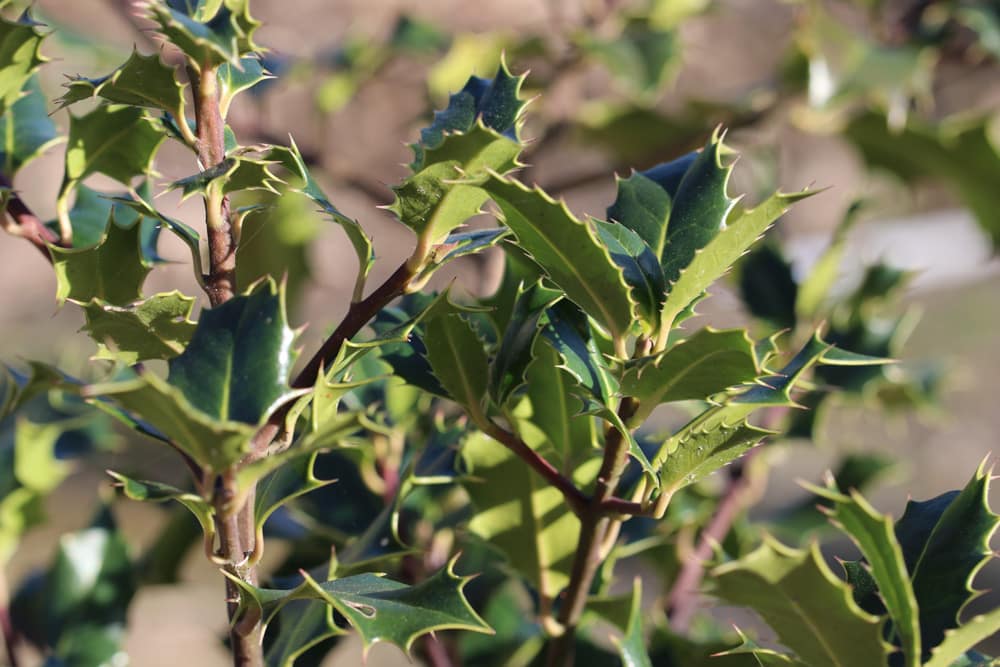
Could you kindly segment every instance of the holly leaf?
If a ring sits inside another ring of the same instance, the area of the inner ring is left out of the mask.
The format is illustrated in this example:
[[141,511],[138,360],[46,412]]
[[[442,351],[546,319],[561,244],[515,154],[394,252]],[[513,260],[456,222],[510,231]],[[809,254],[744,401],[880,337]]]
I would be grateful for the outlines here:
[[617,179],[617,195],[615,201],[607,210],[608,219],[616,221],[635,232],[644,240],[658,259],[662,257],[666,246],[668,225],[673,199],[684,175],[697,157],[698,153],[690,153],[673,161],[661,164],[647,171],[641,172],[633,171],[627,179]]
[[623,225],[606,222],[594,219],[593,223],[601,242],[607,247],[612,259],[622,270],[623,277],[628,285],[648,331],[655,329],[659,314],[667,291],[667,287],[662,268],[657,257],[645,242],[634,232]]
[[924,502],[908,501],[903,516],[896,522],[895,535],[900,545],[919,608],[920,629],[925,660],[930,649],[942,642],[947,631],[959,626],[959,615],[967,603],[982,593],[972,588],[972,581],[976,573],[993,555],[988,542],[998,526],[998,517],[988,507],[990,472],[982,465],[963,490],[946,493]]
[[437,112],[431,125],[421,131],[420,141],[411,145],[415,157],[410,166],[414,174],[394,189],[395,199],[388,209],[417,234],[423,247],[429,249],[443,242],[451,232],[479,213],[488,196],[478,186],[489,171],[505,173],[518,166],[517,158],[523,147],[517,134],[524,102],[517,97],[524,77],[513,77],[502,62],[494,79],[470,78],[465,87],[450,98],[449,105],[444,111]]
[[148,359],[169,359],[181,353],[193,335],[196,325],[190,318],[195,301],[194,297],[188,297],[175,290],[168,293],[160,293],[141,301],[125,306],[117,306],[96,298],[83,305],[86,323],[83,328],[98,344],[96,358],[120,361],[129,365]]
[[442,313],[428,317],[423,341],[426,348],[426,357],[435,376],[451,397],[465,408],[476,424],[483,424],[486,420],[483,403],[488,391],[489,366],[483,343],[468,322],[455,309],[449,308]]
[[[294,358],[292,347],[295,335],[287,324],[283,294],[272,281],[264,281],[246,295],[238,296],[215,308],[203,310],[191,339],[184,352],[169,360],[169,375],[166,382],[147,371],[134,380],[93,386],[87,389],[87,396],[113,396],[120,404],[142,416],[201,464],[214,470],[222,470],[241,458],[255,429],[282,403],[295,395],[288,386],[288,377]],[[244,381],[249,377],[255,378],[253,383]]]
[[[693,252],[688,262],[684,264],[672,286],[661,314],[661,328],[669,329],[679,315],[734,264],[788,208],[793,203],[812,195],[812,190],[792,194],[777,193],[753,209],[735,212],[727,222],[726,227],[697,252]],[[698,207],[692,203],[688,215],[697,221]],[[690,247],[681,241],[690,240],[687,233],[678,239],[677,246],[681,248]],[[690,198],[697,199],[696,178],[690,182],[693,192]],[[674,253],[668,236],[667,254]],[[715,207],[708,210],[716,212],[722,208],[717,200]],[[695,225],[691,233],[692,239],[699,228]],[[683,263],[673,259],[673,266],[679,266]],[[670,215],[672,221],[679,205],[675,203],[675,212]],[[668,280],[671,280],[671,273],[665,268]]]
[[240,58],[238,65],[228,62],[220,65],[217,71],[217,75],[220,86],[220,112],[224,118],[228,115],[228,111],[233,99],[240,93],[250,89],[263,81],[275,78],[272,74],[266,70],[259,55],[254,54]]
[[146,4],[150,19],[158,24],[160,34],[186,54],[196,67],[213,67],[227,62],[240,68],[242,57],[258,50],[252,39],[253,34],[261,23],[249,15],[249,0],[221,0],[177,3],[166,0],[152,0]]
[[177,502],[188,510],[196,519],[202,530],[207,554],[214,550],[215,523],[215,510],[211,502],[194,493],[188,492],[160,482],[137,480],[126,476],[120,473],[108,470],[108,474],[115,480],[114,485],[120,489],[123,495],[131,500],[145,502]]
[[89,248],[64,248],[53,246],[49,248],[56,274],[57,286],[56,298],[60,304],[68,300],[82,304],[98,299],[115,306],[124,306],[141,298],[141,289],[150,268],[144,260],[141,244],[141,224],[137,222],[126,228],[116,224],[113,212],[107,221],[105,233],[96,246]]
[[624,278],[622,269],[612,259],[609,249],[599,239],[593,226],[574,217],[563,202],[556,202],[538,188],[530,189],[518,182],[493,174],[483,186],[500,208],[502,222],[514,232],[519,247],[526,251],[565,294],[616,340],[623,338],[632,327],[636,309],[630,289]]
[[176,119],[185,119],[185,106],[184,87],[177,78],[174,68],[165,64],[159,54],[143,55],[134,49],[127,61],[106,76],[97,78],[75,77],[64,85],[67,91],[62,97],[56,100],[61,109],[80,101],[97,97],[111,103],[154,109],[168,113]]
[[642,592],[642,583],[641,578],[637,577],[633,581],[632,595],[627,622],[624,628],[624,635],[621,639],[615,638],[611,639],[617,647],[622,659],[623,667],[653,667],[646,646],[646,642],[643,631],[643,613],[641,604]]
[[510,397],[525,385],[525,372],[532,358],[531,351],[542,325],[542,319],[548,306],[559,297],[559,291],[548,289],[538,282],[526,287],[519,286],[510,321],[504,331],[497,351],[490,364],[490,394],[498,405],[504,405]]
[[[466,472],[462,482],[476,511],[468,523],[468,530],[486,541],[505,555],[510,565],[527,579],[542,598],[549,603],[567,585],[580,529],[579,521],[566,504],[560,492],[545,481],[509,450],[477,430],[465,440],[460,453]],[[579,467],[573,477],[581,478],[586,474],[593,478],[597,469],[592,465],[585,470]]]
[[40,53],[41,43],[45,36],[39,29],[37,24],[26,14],[19,20],[13,21],[0,16],[0,116],[6,115],[7,111],[21,98],[30,78],[46,59]]
[[711,572],[715,583],[714,594],[728,602],[749,607],[756,611],[776,633],[780,643],[794,652],[802,662],[813,667],[839,667],[843,665],[879,665],[887,663],[887,652],[881,638],[881,624],[878,618],[863,611],[853,601],[850,587],[831,572],[815,542],[808,550],[790,549],[768,537],[759,548],[741,559],[718,566]]
[[10,180],[25,165],[36,158],[60,140],[57,129],[48,114],[46,106],[46,100],[41,91],[37,76],[31,76],[24,84],[23,95],[9,106],[7,110],[0,118],[0,136],[2,140],[0,155],[4,175]]
[[354,628],[363,643],[365,656],[373,644],[380,642],[392,643],[409,653],[414,641],[421,636],[438,630],[457,629],[475,632],[492,633],[491,629],[475,612],[464,597],[463,590],[470,578],[456,576],[453,571],[455,561],[414,587],[369,573],[319,583],[307,573],[303,573],[304,581],[296,588],[289,590],[262,589],[233,578],[244,594],[240,596],[240,614],[261,617],[266,624],[287,603],[297,600],[320,600],[343,616]]
[[640,407],[633,418],[633,423],[641,424],[658,405],[666,402],[688,400],[701,400],[735,386],[755,380],[761,373],[753,342],[744,330],[716,330],[705,328],[656,356],[637,360],[629,365],[621,381],[621,392],[639,400]]
[[962,662],[962,658],[978,644],[988,639],[1000,631],[1000,608],[996,608],[987,613],[970,618],[960,626],[946,631],[942,642],[933,649],[930,659],[924,663],[924,667],[960,667],[964,665],[982,665],[991,666],[995,664],[995,660],[988,659],[982,662]]
[[548,323],[542,330],[542,336],[562,358],[561,367],[577,380],[577,385],[581,390],[581,397],[588,401],[592,400],[601,406],[608,406],[620,388],[618,382],[608,367],[603,354],[590,334],[585,315],[573,304],[563,300],[555,303],[546,313]]
[[[335,482],[337,480],[321,480],[316,477],[313,469],[318,452],[298,453],[293,456],[282,459],[281,465],[275,465],[273,472],[259,481],[254,506],[255,523],[258,539],[263,539],[263,527],[268,518],[279,508],[292,500],[309,492]],[[241,490],[245,491],[254,488],[247,476],[243,475],[241,481]]]
[[809,487],[816,495],[829,501],[832,507],[828,511],[830,518],[854,540],[864,556],[868,571],[892,620],[893,636],[899,636],[906,667],[918,667],[922,661],[921,638],[918,605],[903,556],[903,551],[894,533],[891,518],[878,512],[856,491],[851,491],[848,496],[831,486],[827,488]]

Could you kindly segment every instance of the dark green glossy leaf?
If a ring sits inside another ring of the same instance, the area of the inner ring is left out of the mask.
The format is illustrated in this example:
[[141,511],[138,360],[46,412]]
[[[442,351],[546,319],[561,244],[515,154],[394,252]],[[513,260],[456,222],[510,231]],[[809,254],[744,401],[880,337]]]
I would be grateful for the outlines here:
[[615,642],[622,659],[623,667],[653,667],[647,648],[646,641],[643,631],[642,584],[640,577],[634,579],[628,619],[624,628],[624,636]]
[[169,359],[181,353],[193,334],[196,324],[189,319],[196,299],[175,291],[155,295],[142,301],[125,306],[117,306],[95,298],[84,305],[85,323],[84,329],[99,344],[96,358],[117,360],[130,365],[145,359]]
[[531,354],[534,343],[542,323],[542,318],[549,305],[559,297],[559,292],[545,287],[539,282],[532,285],[521,288],[515,301],[510,323],[504,330],[498,350],[490,365],[490,393],[498,405],[504,405],[511,396],[525,384],[525,372],[532,358]]
[[950,492],[924,502],[910,501],[895,527],[896,536],[901,546],[920,612],[920,626],[925,660],[931,648],[941,643],[947,631],[959,625],[958,617],[965,605],[979,594],[971,585],[976,572],[993,556],[988,542],[998,526],[998,517],[989,509],[988,498],[990,472],[981,467],[963,490]]
[[4,174],[9,180],[26,164],[33,160],[58,141],[57,128],[47,113],[46,100],[40,88],[37,76],[33,76],[25,82],[23,96],[16,100],[0,118],[0,136],[2,140],[0,147],[0,160]]
[[[265,522],[274,511],[294,499],[316,489],[335,482],[337,480],[320,480],[315,475],[313,469],[317,453],[307,453],[286,458],[271,474],[265,477],[258,483],[254,509],[255,520],[259,539],[263,539],[262,529]],[[243,479],[247,489],[251,480]]]
[[578,305],[616,339],[622,338],[633,324],[635,307],[632,301],[631,291],[624,279],[621,269],[612,259],[608,248],[601,243],[593,227],[586,222],[576,219],[563,203],[555,201],[538,188],[530,189],[518,182],[493,175],[483,186],[502,211],[502,222],[516,234],[518,244],[546,272],[553,282],[565,291],[568,298]]
[[268,629],[269,633],[265,641],[265,667],[294,667],[303,664],[299,659],[307,652],[327,640],[345,633],[334,624],[331,607],[320,601],[308,600],[297,600],[285,604],[273,618]]
[[220,88],[220,111],[223,117],[227,116],[232,100],[240,93],[252,88],[263,81],[274,78],[265,68],[259,56],[255,55],[241,57],[237,65],[227,62],[220,65],[217,72]]
[[543,328],[542,335],[563,360],[563,368],[575,378],[584,392],[584,397],[595,401],[601,405],[610,405],[619,388],[618,383],[608,367],[603,355],[590,335],[585,316],[572,304],[565,301],[559,301],[547,311],[548,325]]
[[657,256],[636,232],[620,224],[593,220],[599,239],[607,247],[613,261],[622,269],[623,277],[631,289],[631,294],[638,306],[648,331],[655,329],[667,289],[664,275]]
[[57,300],[61,303],[69,300],[83,304],[96,298],[115,306],[124,306],[141,298],[141,288],[151,268],[144,261],[141,244],[141,225],[137,222],[127,229],[115,224],[113,213],[107,222],[106,231],[96,246],[89,248],[63,248],[50,246],[57,282]]
[[763,319],[776,329],[794,329],[796,322],[797,285],[792,275],[791,267],[774,244],[765,244],[760,246],[743,259],[740,265],[739,284],[742,300],[753,316]]
[[802,662],[813,667],[841,667],[845,665],[882,665],[886,663],[886,649],[882,643],[879,619],[864,612],[853,602],[850,587],[831,572],[815,544],[808,550],[791,549],[767,539],[758,549],[743,558],[717,567],[711,572],[716,585],[713,594],[731,603],[748,606],[755,610],[777,634],[780,643],[793,651]]

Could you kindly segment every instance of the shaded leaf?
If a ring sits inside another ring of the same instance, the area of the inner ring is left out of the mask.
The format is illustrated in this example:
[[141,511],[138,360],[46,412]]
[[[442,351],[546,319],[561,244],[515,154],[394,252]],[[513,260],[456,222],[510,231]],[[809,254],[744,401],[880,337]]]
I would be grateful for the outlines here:
[[504,405],[510,397],[523,387],[526,380],[525,372],[532,359],[532,349],[542,324],[542,318],[548,306],[560,296],[559,291],[548,289],[539,282],[528,286],[519,286],[510,321],[503,332],[499,347],[490,364],[490,394],[498,405]]
[[161,502],[174,501],[185,507],[197,520],[202,530],[206,543],[209,548],[213,547],[212,540],[215,533],[215,526],[214,522],[215,510],[209,501],[196,494],[178,489],[172,486],[159,482],[137,480],[116,472],[108,471],[124,495],[131,500],[149,502]]
[[228,62],[238,67],[242,57],[258,50],[251,37],[261,23],[249,15],[249,0],[219,0],[215,2],[178,3],[167,0],[152,0],[146,4],[150,19],[158,24],[159,30],[168,41],[182,50],[198,67],[219,65]]
[[3,173],[9,180],[26,164],[33,160],[59,141],[58,130],[47,113],[46,100],[40,88],[37,76],[33,76],[25,82],[23,96],[16,100],[0,118],[0,135],[2,142],[0,153]]
[[594,220],[593,224],[602,243],[607,247],[613,261],[622,269],[623,277],[631,289],[631,293],[638,306],[648,331],[654,330],[658,321],[659,312],[665,298],[667,287],[661,266],[657,257],[645,242],[634,232],[623,225]]
[[758,549],[741,559],[717,567],[711,572],[716,584],[714,594],[731,603],[748,606],[757,611],[777,634],[780,643],[792,650],[802,662],[813,667],[885,664],[887,654],[881,639],[879,619],[862,611],[853,601],[850,587],[834,575],[826,564],[816,543],[807,550],[791,549],[771,540],[766,540]]
[[627,623],[624,628],[624,636],[619,640],[613,640],[616,645],[621,656],[624,667],[653,667],[646,646],[646,641],[643,631],[643,613],[641,604],[642,592],[642,585],[640,577],[636,577],[633,582],[631,601]]
[[739,272],[739,286],[743,302],[755,317],[763,319],[776,329],[794,329],[796,322],[796,307],[798,286],[793,278],[790,264],[785,259],[778,248],[772,244],[764,244],[754,250],[741,261]]

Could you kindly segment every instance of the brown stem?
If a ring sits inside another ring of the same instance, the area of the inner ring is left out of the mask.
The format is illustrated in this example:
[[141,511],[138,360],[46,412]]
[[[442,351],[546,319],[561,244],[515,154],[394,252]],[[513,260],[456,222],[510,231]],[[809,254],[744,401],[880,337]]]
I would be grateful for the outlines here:
[[26,239],[36,247],[51,264],[52,259],[48,249],[48,244],[59,244],[59,237],[52,230],[48,229],[12,189],[13,185],[7,176],[0,174],[0,188],[9,190],[5,212],[10,222],[4,225],[8,232]]
[[[615,428],[609,428],[606,433],[603,462],[597,478],[594,495],[580,517],[581,531],[568,585],[561,604],[558,620],[564,632],[551,642],[547,657],[548,667],[569,667],[574,661],[576,630],[585,607],[587,598],[602,557],[601,550],[607,539],[618,527],[619,520],[608,516],[605,509],[605,503],[612,498],[628,462],[628,444],[622,433]],[[618,412],[623,422],[627,422],[638,408],[638,403],[629,396],[621,401]]]
[[3,635],[6,654],[8,661],[10,667],[18,667],[20,663],[17,648],[21,638],[19,633],[14,628],[10,614],[9,591],[5,572],[0,571],[0,631]]

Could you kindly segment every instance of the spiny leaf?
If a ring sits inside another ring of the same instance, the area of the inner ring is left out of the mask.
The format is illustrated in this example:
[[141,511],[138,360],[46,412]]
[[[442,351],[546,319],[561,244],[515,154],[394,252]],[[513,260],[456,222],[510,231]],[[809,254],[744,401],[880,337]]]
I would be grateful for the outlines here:
[[715,135],[691,163],[684,173],[673,199],[667,230],[666,242],[660,258],[666,280],[670,283],[674,283],[691,262],[697,252],[703,248],[718,235],[737,200],[727,197],[726,188],[732,167],[722,165],[723,144],[720,136]]
[[196,324],[189,319],[195,302],[195,298],[185,296],[176,290],[172,292],[157,294],[142,301],[125,306],[117,306],[96,298],[83,305],[86,321],[84,329],[98,344],[97,359],[117,360],[130,365],[144,359],[169,359],[181,353],[193,334]]
[[760,667],[781,667],[785,666],[798,667],[810,667],[794,657],[769,649],[762,648],[736,628],[738,634],[741,641],[740,645],[731,649],[718,653],[713,656],[717,658],[729,656],[749,654],[753,656]]
[[701,400],[732,387],[752,381],[761,373],[753,344],[744,330],[715,330],[708,328],[699,331],[659,355],[639,360],[629,366],[621,380],[621,390],[624,394],[635,397],[641,404],[631,423],[641,424],[658,404],[683,400]]
[[60,139],[55,125],[47,113],[46,100],[41,91],[37,76],[32,76],[24,84],[23,96],[16,100],[0,118],[0,139],[2,143],[0,154],[4,175],[10,180],[25,165],[40,155]]
[[[791,204],[812,195],[811,190],[794,194],[777,193],[756,208],[739,212],[727,222],[727,226],[702,248],[694,253],[677,278],[671,289],[661,314],[661,327],[670,328],[678,315],[707,288],[729,270],[732,266]],[[673,253],[668,242],[666,253]],[[691,185],[696,194],[698,189]]]
[[372,574],[362,574],[320,583],[306,573],[302,584],[291,590],[262,589],[234,579],[243,591],[240,602],[241,614],[262,615],[266,624],[286,603],[296,600],[319,600],[336,610],[354,627],[363,642],[366,654],[372,644],[383,641],[394,644],[408,652],[417,638],[437,630],[454,629],[488,633],[493,632],[475,612],[464,597],[463,589],[470,578],[456,576],[453,571],[454,560],[447,566],[416,586],[409,586]]
[[168,189],[180,189],[182,193],[182,201],[197,193],[206,194],[211,187],[223,194],[244,190],[264,190],[277,194],[275,187],[279,181],[274,176],[269,169],[273,162],[263,158],[250,156],[249,151],[237,151],[230,154],[216,165],[206,170],[174,182]]
[[147,0],[146,5],[151,19],[159,25],[159,30],[166,39],[184,52],[196,67],[212,67],[227,62],[239,68],[242,57],[258,50],[251,37],[261,23],[249,15],[249,0],[218,0],[214,2],[177,3],[166,0]]
[[107,222],[106,231],[97,245],[91,248],[64,248],[50,246],[57,282],[57,299],[61,304],[68,299],[83,304],[96,298],[116,306],[124,306],[141,298],[141,287],[151,268],[144,262],[141,244],[141,226],[138,221],[130,227],[124,228],[115,224],[113,212]]
[[[297,600],[285,604],[272,619],[272,624],[277,621],[277,637],[269,643],[265,643],[266,649],[264,659],[266,667],[294,667],[301,656],[324,641],[346,633],[337,627],[332,616],[332,609],[322,602],[311,600]],[[276,628],[269,627],[268,641]]]
[[40,46],[44,36],[38,28],[38,24],[25,15],[22,20],[14,21],[0,17],[0,116],[4,115],[21,97],[29,79],[46,59],[40,53]]
[[[560,492],[549,485],[506,448],[479,431],[471,433],[463,444],[461,454],[467,473],[462,482],[476,510],[468,525],[469,531],[487,541],[505,555],[511,566],[525,577],[544,600],[551,601],[568,582],[579,533],[579,521],[566,504]],[[591,465],[576,470],[578,479],[588,472],[592,481],[597,469]]]
[[[963,663],[958,662],[964,655],[978,644],[988,639],[1000,631],[1000,608],[995,608],[989,612],[969,619],[960,626],[945,632],[944,639],[933,649],[930,659],[924,663],[924,667],[955,667]],[[990,661],[989,665],[995,664]]]
[[705,428],[685,427],[683,436],[670,438],[672,446],[660,471],[662,494],[669,496],[681,488],[697,481],[737,459],[772,432],[752,426],[745,421],[730,425],[724,422],[715,423]]
[[72,78],[65,86],[68,90],[57,102],[63,108],[80,101],[94,97],[99,97],[111,103],[156,109],[170,114],[176,119],[185,119],[184,85],[177,79],[175,69],[165,64],[159,54],[143,55],[134,49],[128,60],[108,75],[93,79],[82,77]]
[[778,636],[780,643],[793,651],[805,663],[813,667],[846,667],[856,665],[881,665],[886,663],[886,650],[881,640],[879,619],[860,610],[852,600],[850,587],[834,575],[826,564],[816,543],[807,550],[791,549],[767,538],[758,549],[743,558],[717,567],[712,571],[716,595],[729,602],[750,607],[759,613]]
[[137,480],[116,472],[108,471],[124,495],[131,500],[147,502],[163,502],[174,501],[184,506],[197,520],[205,537],[206,544],[210,545],[215,532],[215,525],[214,521],[215,509],[209,501],[194,493],[183,491],[172,486],[159,482]]
[[539,189],[530,189],[518,182],[493,174],[483,187],[501,208],[502,222],[514,231],[519,246],[530,254],[556,284],[566,292],[567,297],[579,306],[616,340],[625,336],[633,324],[635,307],[621,268],[612,260],[608,248],[600,242],[592,226],[575,218],[563,203],[554,201]]
[[577,380],[582,391],[582,397],[603,406],[609,406],[619,389],[618,382],[608,367],[603,355],[590,334],[585,316],[574,304],[564,301],[559,301],[547,310],[548,324],[542,329],[542,336],[562,358],[561,366]]
[[525,381],[525,372],[531,359],[531,351],[540,328],[542,318],[549,305],[559,297],[559,292],[545,287],[539,282],[526,287],[521,286],[515,302],[511,320],[503,333],[499,348],[490,365],[490,394],[498,405],[504,405],[510,396],[523,386]]
[[64,177],[59,197],[63,199],[71,188],[91,174],[102,173],[127,185],[134,176],[146,174],[150,170],[154,154],[165,137],[152,123],[140,108],[100,105],[84,116],[71,116]]
[[854,201],[835,231],[830,243],[798,287],[795,304],[795,313],[798,318],[808,321],[821,312],[831,288],[838,277],[846,247],[847,234],[856,222],[863,202]]
[[228,115],[228,111],[233,99],[240,93],[250,89],[263,81],[274,78],[265,68],[259,56],[255,54],[242,57],[237,65],[227,62],[219,66],[217,73],[220,86],[220,112],[224,118]]
[[[283,459],[280,466],[275,466],[273,472],[261,479],[257,487],[254,508],[255,524],[259,539],[263,539],[263,525],[273,512],[290,501],[309,492],[335,482],[337,480],[321,480],[316,477],[313,469],[318,452],[297,453]],[[250,489],[255,481],[250,479],[245,474],[241,481],[244,489]]]
[[965,605],[980,594],[972,586],[973,577],[993,555],[988,542],[998,526],[998,517],[990,509],[988,503],[990,471],[981,467],[963,490],[950,492],[924,502],[910,501],[895,527],[896,538],[901,546],[920,612],[920,626],[925,659],[931,649],[942,641],[947,630],[958,627],[958,617]]
[[660,311],[667,291],[667,287],[661,266],[657,257],[645,242],[634,232],[623,225],[606,222],[594,219],[593,223],[601,242],[607,247],[613,261],[622,269],[623,277],[630,288],[634,300],[637,304],[647,331],[653,331],[656,327]]
[[893,630],[900,638],[906,667],[920,666],[922,658],[918,605],[904,561],[902,549],[896,539],[890,517],[879,513],[855,490],[846,495],[833,488],[812,488],[814,493],[832,502],[831,517],[857,544],[865,558],[869,570],[893,623]]
[[[164,215],[155,209],[140,192],[133,191],[129,197],[110,197],[115,205],[125,207],[143,216],[143,224],[145,225],[148,219],[168,229],[186,245],[191,255],[193,274],[199,285],[203,284],[204,276],[202,265],[200,243],[200,236],[196,231],[184,223]],[[78,193],[82,190],[82,186],[77,188]]]
[[640,577],[636,577],[633,582],[631,601],[627,623],[624,629],[624,636],[620,639],[613,639],[622,658],[623,667],[653,667],[646,645],[646,641],[643,632],[643,613],[641,604],[642,592],[642,585]]

